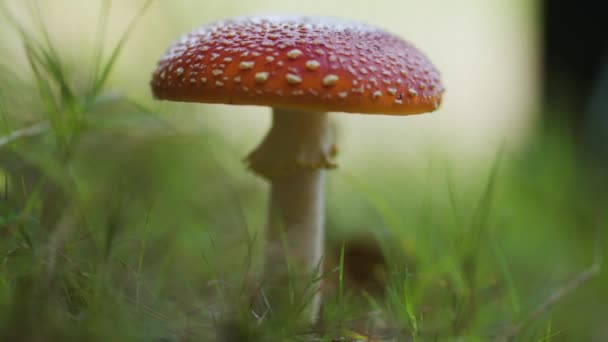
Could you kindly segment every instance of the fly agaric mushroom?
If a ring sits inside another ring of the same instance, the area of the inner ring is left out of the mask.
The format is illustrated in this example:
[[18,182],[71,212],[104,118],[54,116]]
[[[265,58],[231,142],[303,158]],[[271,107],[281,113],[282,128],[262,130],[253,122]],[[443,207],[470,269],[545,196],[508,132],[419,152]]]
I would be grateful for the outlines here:
[[[204,26],[184,36],[171,46],[159,62],[151,82],[153,94],[158,99],[177,101],[270,106],[273,110],[272,127],[262,142],[246,159],[250,169],[271,183],[265,266],[266,279],[284,279],[287,273],[286,260],[299,271],[300,280],[306,281],[319,276],[323,251],[324,219],[324,170],[335,166],[331,160],[336,151],[327,115],[329,111],[375,114],[407,115],[433,111],[439,107],[443,90],[438,71],[425,56],[409,43],[394,35],[365,24],[328,18],[300,17],[254,17],[227,20]],[[320,311],[321,297],[317,281],[310,307],[312,322],[316,321]]]

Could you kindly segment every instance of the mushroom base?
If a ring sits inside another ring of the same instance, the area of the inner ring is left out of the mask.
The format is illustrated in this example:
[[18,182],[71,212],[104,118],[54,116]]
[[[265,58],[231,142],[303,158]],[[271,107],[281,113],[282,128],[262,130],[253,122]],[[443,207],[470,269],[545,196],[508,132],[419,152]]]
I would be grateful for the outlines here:
[[[321,303],[320,284],[324,239],[324,169],[335,166],[328,160],[335,152],[329,122],[326,113],[309,113],[275,110],[273,114],[273,126],[262,143],[248,158],[252,170],[268,179],[271,185],[263,282],[266,294],[272,307],[287,305],[300,307],[304,305],[311,321],[316,322],[319,317]],[[292,289],[297,291],[296,302],[290,302],[288,294]]]

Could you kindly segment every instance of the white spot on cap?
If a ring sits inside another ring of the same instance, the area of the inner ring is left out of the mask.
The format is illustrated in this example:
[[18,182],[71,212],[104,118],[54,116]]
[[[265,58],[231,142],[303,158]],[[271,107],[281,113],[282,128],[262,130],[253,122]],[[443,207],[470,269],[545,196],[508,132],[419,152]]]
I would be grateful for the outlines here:
[[296,59],[302,55],[302,51],[298,49],[293,49],[287,52],[287,56],[291,59]]
[[331,74],[329,75],[325,76],[322,81],[322,84],[325,86],[332,86],[338,83],[339,78],[337,75]]
[[408,72],[405,70],[401,70],[400,73],[405,77],[409,76],[408,75]]
[[230,57],[225,57],[223,60],[228,63],[232,61],[233,59]]
[[259,72],[255,74],[254,78],[257,83],[263,83],[267,81],[269,77],[269,73],[267,72]]
[[387,87],[387,91],[392,95],[395,95],[397,91],[397,89],[395,88],[389,87],[388,89]]
[[201,81],[202,83],[206,83],[207,82],[207,78],[205,77],[201,77]]
[[180,67],[176,69],[175,72],[178,77],[182,75],[184,72],[184,68]]
[[375,99],[376,99],[382,96],[382,92],[378,90],[372,93],[372,98]]
[[218,76],[222,74],[223,74],[223,70],[218,69],[214,69],[213,71],[212,69],[212,73],[214,76]]
[[293,96],[300,96],[304,94],[303,90],[294,90],[292,93]]
[[291,84],[297,84],[302,82],[302,78],[296,75],[292,74],[287,74],[286,77],[288,83]]
[[274,61],[274,57],[272,56],[268,56],[264,59],[269,63],[271,62]]
[[318,61],[314,60],[308,60],[305,65],[308,70],[315,70],[319,68],[320,67],[320,63]]
[[348,92],[340,92],[339,94],[338,92],[338,97],[343,99],[347,97],[348,96]]
[[216,81],[215,84],[217,87],[220,87],[224,86],[224,83],[220,81]]
[[236,83],[240,83],[242,80],[240,76],[235,76],[233,79],[234,82]]
[[395,102],[397,104],[403,104],[403,101],[400,99],[395,99],[394,103]]
[[252,69],[254,67],[255,63],[256,62],[250,61],[241,61],[239,65],[239,69],[242,70]]
[[418,96],[418,92],[414,89],[413,88],[409,88],[408,91],[410,96],[414,97]]

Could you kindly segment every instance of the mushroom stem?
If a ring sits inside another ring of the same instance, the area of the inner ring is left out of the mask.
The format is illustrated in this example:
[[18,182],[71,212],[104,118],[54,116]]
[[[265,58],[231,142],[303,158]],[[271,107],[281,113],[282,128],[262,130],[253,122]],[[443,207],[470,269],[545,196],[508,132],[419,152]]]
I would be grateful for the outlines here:
[[317,321],[320,313],[321,299],[319,275],[322,271],[322,264],[324,233],[324,169],[333,166],[329,161],[334,149],[327,113],[301,112],[275,109],[273,113],[273,122],[272,127],[262,143],[249,157],[250,167],[253,171],[267,178],[271,184],[267,237],[264,267],[264,281],[270,285],[271,296],[277,297],[275,302],[271,297],[271,305],[280,304],[286,297],[279,293],[287,293],[288,287],[302,290],[303,298],[309,300],[306,311],[313,323]]
[[322,262],[324,239],[324,170],[305,170],[272,181],[271,188],[266,251],[264,267],[265,279],[272,281],[279,281],[273,285],[281,286],[286,291],[288,286],[301,290],[305,296],[299,297],[310,302],[305,305],[311,307],[307,310],[312,322],[317,322],[319,313],[321,301],[319,276],[322,271]]

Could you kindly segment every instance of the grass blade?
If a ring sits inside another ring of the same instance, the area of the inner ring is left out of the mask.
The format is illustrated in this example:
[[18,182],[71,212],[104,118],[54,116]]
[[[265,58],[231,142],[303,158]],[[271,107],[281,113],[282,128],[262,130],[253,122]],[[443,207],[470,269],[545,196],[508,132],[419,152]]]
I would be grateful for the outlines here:
[[[20,129],[15,130],[5,135],[0,137],[0,147],[7,145],[19,139],[31,137],[39,135],[47,131],[49,127],[48,122],[41,122],[31,126]],[[0,112],[2,108],[0,105]]]
[[127,28],[112,51],[108,60],[99,73],[95,76],[90,96],[92,97],[96,97],[105,84],[111,71],[115,64],[118,57],[135,26],[152,3],[155,0],[147,0],[129,24]]
[[[90,81],[89,89],[92,90],[94,87],[94,83],[101,71],[103,52],[104,43],[107,31],[107,23],[111,6],[111,0],[102,0],[97,31],[96,35],[96,39],[94,47],[93,62],[92,69],[93,67],[93,76]],[[90,93],[94,93],[91,90]]]

